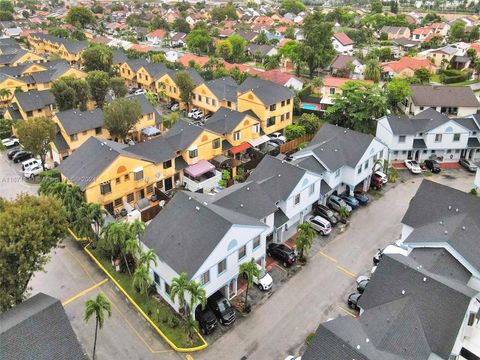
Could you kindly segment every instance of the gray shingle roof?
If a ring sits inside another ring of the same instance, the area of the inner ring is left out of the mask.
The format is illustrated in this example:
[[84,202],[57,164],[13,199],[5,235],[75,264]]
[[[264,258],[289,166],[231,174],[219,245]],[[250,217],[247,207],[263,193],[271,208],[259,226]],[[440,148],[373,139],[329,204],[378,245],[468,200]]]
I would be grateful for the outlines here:
[[478,235],[480,231],[480,199],[458,190],[429,181],[424,180],[420,186],[401,222],[415,229],[405,240],[405,243],[425,244],[442,243],[448,243],[478,271],[480,271],[480,248],[478,244]]
[[39,33],[35,33],[34,36],[44,40],[47,40],[53,43],[59,44],[59,45],[63,44],[67,50],[71,53],[77,53],[83,51],[86,47],[87,49],[88,45],[87,42],[83,41],[74,41],[62,38],[47,34]]
[[145,245],[154,250],[160,260],[165,262],[177,273],[185,272],[192,278],[233,225],[245,225],[257,227],[262,231],[265,225],[252,218],[210,203],[208,196],[180,191],[176,193],[173,198],[167,205],[151,222],[141,240]]
[[25,112],[30,111],[41,109],[47,106],[55,104],[55,98],[52,92],[48,90],[36,91],[38,90],[31,90],[27,92],[20,92],[15,94],[15,96],[19,105]]
[[59,300],[44,294],[40,293],[0,315],[0,355],[1,359],[29,360],[33,359],[40,360],[86,360],[87,358],[74,332],[66,314]]
[[225,107],[221,107],[207,121],[204,127],[210,130],[220,134],[224,134],[231,133],[245,118],[247,114],[238,111],[229,109]]
[[150,63],[145,59],[141,58],[139,59],[129,59],[126,61],[131,70],[135,72],[138,71],[142,66],[146,66]]
[[472,148],[480,148],[480,142],[477,137],[470,137],[469,139],[468,137],[467,147]]
[[458,118],[452,119],[456,122],[467,129],[471,131],[476,131],[480,130],[480,126],[478,124],[476,119],[478,119],[477,114],[476,114],[469,118]]
[[54,144],[58,151],[62,151],[70,149],[69,148],[69,146],[65,139],[61,133],[62,132],[57,132],[53,141]]
[[435,107],[439,106],[444,107],[479,107],[480,104],[472,90],[469,86],[448,86],[426,85],[411,85],[412,93],[412,100],[416,106],[424,106]]
[[97,128],[103,126],[103,112],[101,109],[97,109],[86,111],[81,111],[76,109],[72,109],[57,113],[57,117],[65,131],[69,135],[75,134],[80,132]]
[[[198,72],[193,68],[189,68],[185,70],[189,73],[195,85],[198,85],[204,82],[204,80]],[[175,80],[175,74],[173,74],[173,80]]]
[[148,100],[145,94],[140,94],[138,95],[131,95],[127,96],[127,98],[132,99],[136,99],[139,103],[141,108],[142,114],[143,115],[145,115],[153,113],[155,117],[156,121],[156,125],[162,122],[162,118],[158,112]]
[[431,130],[452,120],[447,117],[447,116],[431,108],[429,108],[410,118],[405,115],[395,116],[387,116],[386,118],[392,130],[393,134],[400,135],[413,135]]
[[219,100],[226,100],[231,101],[236,103],[237,99],[237,93],[238,85],[232,77],[229,76],[221,78],[212,80],[205,83],[205,84]]
[[270,81],[258,78],[248,77],[238,88],[238,93],[244,93],[251,90],[265,105],[271,105],[287,99],[293,98],[294,96],[293,92],[287,88],[281,85],[276,84]]

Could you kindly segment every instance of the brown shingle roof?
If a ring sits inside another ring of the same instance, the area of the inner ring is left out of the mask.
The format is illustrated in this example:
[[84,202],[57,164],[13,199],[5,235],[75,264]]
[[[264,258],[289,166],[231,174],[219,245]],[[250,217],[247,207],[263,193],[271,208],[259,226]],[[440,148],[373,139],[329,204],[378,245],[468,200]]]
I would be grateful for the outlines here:
[[431,106],[454,107],[479,107],[480,104],[471,88],[467,86],[440,86],[418,85],[411,85],[412,93],[412,100],[416,106]]

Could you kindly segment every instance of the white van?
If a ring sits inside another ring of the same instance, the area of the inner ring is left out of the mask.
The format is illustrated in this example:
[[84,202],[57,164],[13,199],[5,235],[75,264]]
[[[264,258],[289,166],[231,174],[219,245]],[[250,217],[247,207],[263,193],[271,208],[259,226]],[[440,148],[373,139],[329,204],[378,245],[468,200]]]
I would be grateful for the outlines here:
[[22,163],[22,171],[29,170],[32,166],[37,165],[39,165],[41,168],[41,163],[39,160],[32,158],[27,160],[23,162]]

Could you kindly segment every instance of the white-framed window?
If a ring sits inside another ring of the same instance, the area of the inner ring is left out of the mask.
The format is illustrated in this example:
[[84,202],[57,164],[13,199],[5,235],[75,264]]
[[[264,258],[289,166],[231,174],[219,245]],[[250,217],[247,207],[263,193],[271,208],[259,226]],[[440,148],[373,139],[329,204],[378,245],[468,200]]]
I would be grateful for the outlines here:
[[309,195],[310,195],[314,194],[315,190],[315,183],[314,183],[310,185],[309,191]]
[[198,155],[198,149],[193,149],[195,150],[190,150],[189,153],[189,158],[192,159],[197,157]]
[[405,143],[406,139],[406,136],[404,135],[400,135],[398,138],[398,142],[401,143]]
[[369,165],[369,161],[367,160],[364,164],[364,169],[366,170],[367,169]]
[[203,285],[207,284],[210,280],[210,277],[209,270],[208,270],[200,276],[200,283]]
[[296,195],[295,196],[294,201],[294,205],[298,205],[300,202],[301,198],[301,194],[300,193]]
[[436,134],[435,137],[435,142],[441,142],[442,140],[442,134]]
[[135,168],[133,172],[134,176],[134,180],[137,181],[142,180],[144,177],[143,168],[137,168],[136,170]]
[[253,242],[253,248],[254,250],[258,248],[259,247],[261,243],[261,239],[260,235],[256,237]]
[[453,136],[453,141],[456,142],[460,141],[460,138],[461,134],[459,133],[455,133]]
[[246,251],[247,253],[246,245],[242,246],[238,251],[238,260],[240,260],[244,258],[245,256],[246,258]]
[[236,141],[240,140],[241,136],[241,132],[240,131],[236,131],[235,133],[234,131],[234,140]]
[[252,132],[255,134],[260,132],[260,126],[259,124],[255,124],[252,128]]
[[357,170],[357,174],[360,174],[362,170],[362,166],[359,166]]
[[223,259],[222,261],[217,264],[217,271],[218,275],[219,275],[226,271],[227,266],[227,262],[226,259]]

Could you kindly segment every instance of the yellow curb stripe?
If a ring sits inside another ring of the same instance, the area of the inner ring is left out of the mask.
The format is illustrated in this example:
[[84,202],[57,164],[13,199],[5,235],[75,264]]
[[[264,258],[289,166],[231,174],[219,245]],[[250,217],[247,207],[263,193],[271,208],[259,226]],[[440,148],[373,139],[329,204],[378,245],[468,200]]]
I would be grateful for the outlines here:
[[357,315],[348,310],[343,308],[344,307],[338,306],[336,307],[341,310],[347,314],[355,318],[357,317]]
[[69,228],[67,228],[68,231],[76,241],[88,241],[88,239],[86,238],[81,238],[77,237],[77,235]]
[[318,254],[322,255],[324,257],[334,263],[337,263],[338,262],[337,259],[336,259],[329,255],[321,251],[319,251]]
[[89,292],[100,286],[109,280],[106,277],[105,279],[86,289],[80,292],[74,296],[64,302],[62,305],[65,306],[77,299],[83,296]]
[[355,278],[356,276],[356,274],[350,271],[339,265],[336,265],[336,268],[341,271],[348,275],[349,276]]
[[110,279],[129,301],[137,310],[157,332],[175,351],[180,352],[192,352],[199,351],[204,349],[209,345],[206,341],[198,331],[195,331],[203,343],[202,345],[192,348],[182,348],[175,345],[161,330],[145,313],[116,280],[103,266],[96,258],[87,248],[89,244],[83,248],[92,259],[105,273]]

